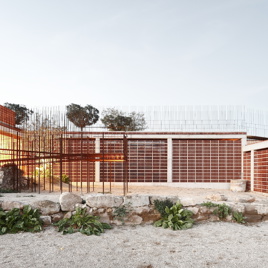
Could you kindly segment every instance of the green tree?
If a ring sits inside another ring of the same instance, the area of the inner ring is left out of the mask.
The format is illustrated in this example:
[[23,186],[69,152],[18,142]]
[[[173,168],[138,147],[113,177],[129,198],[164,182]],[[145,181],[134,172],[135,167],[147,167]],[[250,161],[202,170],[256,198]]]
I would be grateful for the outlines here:
[[12,110],[16,113],[15,121],[16,125],[20,125],[27,121],[28,120],[30,115],[34,113],[33,111],[25,107],[27,106],[23,105],[9,103],[5,103],[4,106]]
[[87,106],[83,107],[77,104],[73,104],[73,103],[67,106],[66,105],[67,110],[67,114],[66,112],[67,117],[73,124],[81,129],[82,132],[85,126],[89,126],[94,124],[98,121],[99,117],[99,110],[90,105],[85,105]]
[[104,118],[100,119],[105,126],[107,128],[111,131],[140,131],[145,129],[146,127],[146,122],[144,116],[144,114],[140,113],[132,112],[128,114],[125,113],[114,108],[109,108],[104,110],[102,114]]

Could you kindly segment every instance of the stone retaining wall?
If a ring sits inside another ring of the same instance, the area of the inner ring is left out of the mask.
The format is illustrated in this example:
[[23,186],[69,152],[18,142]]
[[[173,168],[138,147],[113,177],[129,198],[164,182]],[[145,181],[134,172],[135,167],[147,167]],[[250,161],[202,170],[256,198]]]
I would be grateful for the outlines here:
[[[50,200],[42,200],[29,202],[9,201],[0,201],[0,206],[4,210],[10,210],[14,208],[23,208],[24,205],[29,205],[34,208],[38,208],[42,214],[42,218],[46,225],[56,222],[65,217],[71,217],[77,207],[86,208],[89,213],[100,217],[102,222],[118,225],[124,224],[129,225],[146,224],[150,224],[159,219],[160,215],[154,208],[153,204],[155,199],[164,200],[168,198],[175,203],[179,201],[185,208],[193,212],[193,217],[197,222],[202,221],[217,221],[220,219],[212,213],[215,208],[209,208],[202,206],[200,200],[197,201],[193,198],[180,198],[177,196],[171,196],[165,197],[161,196],[141,195],[121,196],[97,194],[90,194],[82,198],[82,197],[73,193],[62,193],[59,198],[59,202],[55,202]],[[268,220],[268,203],[262,204],[256,203],[254,197],[247,195],[231,202],[223,195],[219,194],[214,194],[206,198],[203,202],[210,201],[214,203],[220,204],[224,203],[229,206],[235,211],[242,212],[246,218],[246,221],[250,223]],[[124,218],[114,217],[119,208],[123,208],[127,212]],[[232,221],[232,217],[227,217],[226,221]]]

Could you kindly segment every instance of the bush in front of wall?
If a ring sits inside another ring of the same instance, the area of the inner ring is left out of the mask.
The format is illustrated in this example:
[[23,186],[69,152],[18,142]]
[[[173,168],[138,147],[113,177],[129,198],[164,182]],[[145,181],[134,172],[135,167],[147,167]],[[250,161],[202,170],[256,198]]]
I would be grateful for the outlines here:
[[218,216],[220,220],[226,219],[227,216],[231,215],[233,220],[237,222],[238,223],[242,224],[246,223],[245,219],[246,219],[243,214],[243,213],[235,211],[232,210],[232,208],[225,204],[217,204],[210,202],[205,202],[200,205],[205,206],[209,208],[215,208],[213,212],[214,215]]
[[9,211],[4,211],[0,208],[0,235],[2,235],[8,233],[29,232],[37,232],[42,230],[43,223],[41,219],[40,218],[40,214],[38,210],[37,209],[33,209],[29,206],[24,206],[22,210],[15,208]]
[[76,208],[76,210],[75,214],[70,217],[72,218],[65,218],[54,224],[54,225],[58,227],[58,231],[63,233],[64,234],[69,234],[77,232],[81,232],[82,234],[89,235],[99,235],[104,232],[105,229],[110,229],[112,228],[109,224],[100,222],[98,217],[88,214],[86,208]]
[[125,219],[129,214],[132,210],[131,205],[131,203],[127,203],[129,204],[126,204],[116,207],[113,208],[113,215],[114,219],[121,221],[123,225],[125,223]]
[[174,204],[170,199],[166,198],[165,200],[160,200],[158,199],[154,200],[154,205],[155,209],[159,212],[162,218],[165,218],[163,217],[167,216],[166,207],[171,208]]
[[165,210],[166,215],[162,218],[154,223],[154,226],[159,227],[167,228],[171,228],[173,230],[179,230],[191,228],[193,225],[194,221],[192,218],[192,212],[186,209],[183,209],[183,206],[179,202],[177,203],[171,207],[166,207]]

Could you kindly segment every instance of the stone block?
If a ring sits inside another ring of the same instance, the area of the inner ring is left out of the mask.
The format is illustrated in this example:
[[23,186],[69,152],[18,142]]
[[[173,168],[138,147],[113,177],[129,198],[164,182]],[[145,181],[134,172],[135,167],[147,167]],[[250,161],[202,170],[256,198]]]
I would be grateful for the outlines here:
[[40,200],[42,201],[37,201],[33,202],[31,206],[34,208],[39,209],[40,213],[43,215],[51,215],[60,212],[60,204],[49,200]]
[[231,207],[233,211],[235,211],[243,213],[245,212],[245,205],[243,204],[230,204],[230,208]]
[[40,218],[43,222],[45,225],[50,225],[52,221],[51,222],[51,217],[49,216],[40,216]]
[[239,203],[251,203],[255,201],[255,197],[248,195],[243,195],[245,196],[240,196],[235,198],[235,201]]
[[57,222],[64,218],[64,214],[61,212],[51,215],[51,219],[53,223],[56,222]]
[[143,220],[142,217],[141,217],[137,215],[132,215],[129,217],[128,218],[125,223],[127,225],[137,225],[141,224]]
[[23,202],[15,201],[3,201],[2,204],[2,208],[4,211],[8,211],[11,210],[15,208],[22,209],[25,204],[21,203]]
[[124,199],[124,203],[125,205],[130,204],[130,206],[135,207],[149,206],[150,205],[150,201],[149,196],[145,195],[133,195],[131,196],[125,196]]
[[261,221],[262,217],[262,215],[251,215],[247,214],[245,215],[246,221],[247,222],[252,223]]
[[187,210],[191,211],[193,214],[194,215],[198,214],[199,210],[199,208],[197,207],[187,207]]
[[253,215],[257,215],[258,213],[256,205],[248,204],[246,205],[245,206],[245,213],[248,214]]
[[123,197],[119,196],[109,195],[105,195],[101,194],[99,195],[94,195],[88,196],[86,200],[86,204],[90,207],[97,208],[117,207],[123,204]]
[[154,205],[154,201],[156,200],[160,200],[163,201],[167,199],[168,199],[175,204],[175,203],[180,202],[180,200],[178,196],[160,196],[154,195],[156,196],[151,196],[149,197],[150,201],[150,204],[153,205]]
[[83,201],[81,197],[73,193],[67,192],[61,194],[59,200],[62,212],[63,211],[74,211],[75,209],[75,205],[78,204],[82,204],[82,200]]
[[214,194],[207,196],[206,199],[214,201],[227,201],[228,199],[225,195],[221,194]]
[[268,205],[262,205],[260,204],[256,206],[257,212],[258,214],[263,215],[268,215]]
[[180,198],[180,202],[183,206],[187,207],[188,206],[195,206],[197,205],[197,201],[192,198],[188,198],[184,197],[182,198]]

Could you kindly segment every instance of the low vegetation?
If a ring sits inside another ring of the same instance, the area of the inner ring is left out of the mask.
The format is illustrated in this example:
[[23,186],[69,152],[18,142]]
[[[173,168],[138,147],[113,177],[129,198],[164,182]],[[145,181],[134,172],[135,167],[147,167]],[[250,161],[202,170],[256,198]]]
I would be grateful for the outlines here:
[[40,218],[40,214],[38,210],[34,209],[29,206],[24,206],[22,210],[15,208],[9,211],[3,211],[0,207],[0,235],[2,235],[8,233],[29,232],[37,232],[42,230],[43,223],[41,219]]
[[233,211],[231,207],[223,203],[224,204],[218,204],[210,202],[205,202],[200,205],[210,208],[215,208],[213,212],[214,215],[218,216],[220,220],[222,220],[226,219],[228,215],[232,216],[232,219],[238,223],[242,224],[246,223],[246,219],[243,214],[243,213],[237,211]]
[[105,229],[110,229],[112,228],[109,224],[100,222],[99,217],[88,214],[86,208],[77,208],[75,214],[73,215],[69,218],[65,218],[54,224],[54,225],[58,227],[58,231],[63,233],[64,234],[69,234],[77,232],[79,232],[86,235],[99,235],[102,233],[104,233]]
[[170,207],[166,206],[165,208],[165,212],[166,213],[162,212],[163,216],[162,218],[154,223],[154,226],[159,227],[167,228],[171,228],[173,230],[179,230],[191,228],[193,225],[194,221],[192,218],[192,212],[186,209],[183,209],[183,206],[179,202]]
[[125,222],[125,218],[128,216],[132,209],[131,208],[131,203],[127,203],[129,204],[126,204],[116,207],[113,208],[113,215],[114,219],[121,221],[124,225]]

